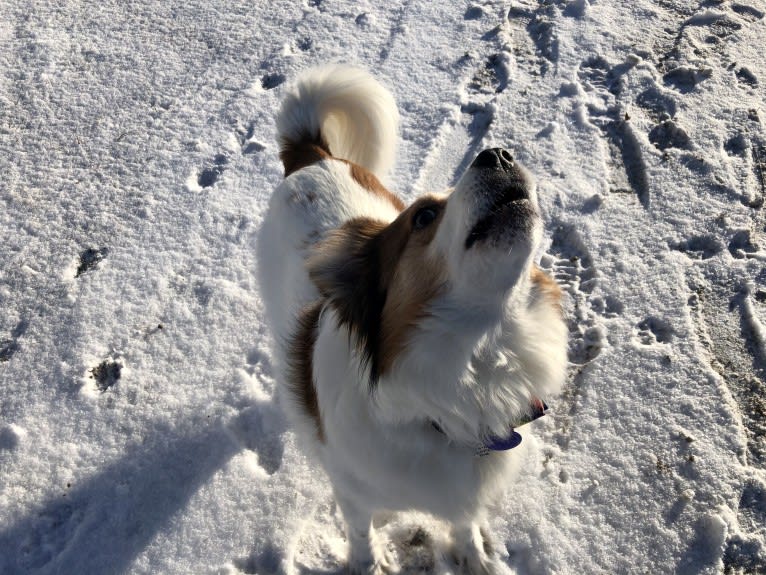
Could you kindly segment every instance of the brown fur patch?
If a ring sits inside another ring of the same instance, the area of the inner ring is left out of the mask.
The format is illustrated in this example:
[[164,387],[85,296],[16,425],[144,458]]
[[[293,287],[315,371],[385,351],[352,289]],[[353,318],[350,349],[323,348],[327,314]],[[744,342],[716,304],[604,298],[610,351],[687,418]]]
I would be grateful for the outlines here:
[[362,166],[351,162],[347,162],[350,166],[351,176],[357,183],[375,195],[391,203],[397,210],[402,211],[405,209],[405,205],[399,197],[385,187],[374,174]]
[[[386,303],[382,311],[382,340],[380,354],[381,373],[387,372],[405,348],[412,332],[427,313],[428,304],[440,293],[446,283],[446,271],[443,264],[427,253],[428,247],[436,234],[444,213],[446,200],[441,198],[427,197],[418,200],[403,213],[398,220],[403,220],[397,232],[408,236],[404,249],[399,253],[396,261],[383,261],[382,265],[394,271],[388,283]],[[412,222],[414,215],[419,209],[432,206],[438,208],[437,217],[430,225],[422,230],[413,230]]]
[[287,141],[281,142],[280,158],[284,167],[284,177],[288,176],[294,172],[320,161],[332,157],[326,144],[321,140],[316,141],[306,140],[298,142]]
[[367,218],[358,218],[347,222],[341,227],[331,232],[317,245],[307,263],[310,277],[320,292],[329,302],[337,314],[340,325],[347,327],[355,337],[365,360],[370,364],[372,384],[376,382],[379,372],[378,357],[381,311],[385,302],[386,293],[380,279],[379,251],[380,236],[386,228],[386,223]]
[[331,158],[346,163],[350,168],[350,174],[357,183],[371,193],[389,202],[399,211],[405,210],[405,204],[398,196],[386,188],[374,174],[362,166],[341,158],[334,158],[324,142],[321,138],[316,141],[306,140],[295,143],[291,141],[283,141],[281,145],[280,158],[284,167],[284,178],[297,171],[320,161]]
[[562,291],[556,282],[547,274],[535,264],[531,271],[531,278],[535,289],[552,304],[556,307],[559,313],[563,313],[562,302]]
[[289,394],[289,399],[302,409],[315,421],[318,439],[324,442],[324,432],[313,373],[313,354],[317,336],[319,319],[323,303],[319,302],[305,308],[298,318],[298,327],[288,341],[287,356],[287,383],[286,388]]
[[[367,218],[354,219],[329,234],[316,248],[308,263],[310,277],[337,312],[340,322],[352,331],[370,367],[372,385],[389,369],[406,344],[408,335],[425,312],[427,305],[438,293],[444,282],[441,266],[427,256],[427,248],[441,221],[446,199],[427,197],[419,200],[404,211],[390,224]],[[423,207],[433,207],[437,212],[437,217],[430,225],[422,229],[414,229],[413,216]]]

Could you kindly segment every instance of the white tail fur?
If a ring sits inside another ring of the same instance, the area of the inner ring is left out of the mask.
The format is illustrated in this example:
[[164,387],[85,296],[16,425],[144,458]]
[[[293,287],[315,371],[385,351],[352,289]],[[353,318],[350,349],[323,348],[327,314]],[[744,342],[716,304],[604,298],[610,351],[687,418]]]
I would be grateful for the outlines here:
[[332,155],[361,165],[380,177],[384,176],[393,163],[395,155],[399,117],[395,101],[390,93],[364,70],[346,65],[328,65],[308,71],[287,91],[276,121],[281,150],[305,141],[325,143]]

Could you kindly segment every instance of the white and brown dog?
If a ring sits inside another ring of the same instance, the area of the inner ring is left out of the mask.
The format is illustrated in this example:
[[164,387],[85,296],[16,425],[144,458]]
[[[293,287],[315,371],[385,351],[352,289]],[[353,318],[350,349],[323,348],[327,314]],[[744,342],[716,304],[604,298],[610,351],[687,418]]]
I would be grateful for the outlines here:
[[521,459],[514,448],[520,438],[513,428],[538,413],[542,399],[559,391],[565,376],[567,331],[561,316],[559,287],[532,262],[542,235],[535,185],[526,171],[503,148],[482,151],[450,192],[423,196],[408,206],[379,182],[394,159],[398,120],[397,107],[390,93],[365,72],[349,66],[335,65],[309,71],[288,92],[276,120],[285,178],[273,193],[258,242],[259,281],[277,348],[283,405],[301,443],[317,457],[328,474],[347,525],[350,571],[377,573],[388,570],[385,548],[370,526],[373,513],[379,510],[423,510],[450,521],[458,569],[470,573],[493,573],[498,567],[484,528],[486,506],[510,483]]

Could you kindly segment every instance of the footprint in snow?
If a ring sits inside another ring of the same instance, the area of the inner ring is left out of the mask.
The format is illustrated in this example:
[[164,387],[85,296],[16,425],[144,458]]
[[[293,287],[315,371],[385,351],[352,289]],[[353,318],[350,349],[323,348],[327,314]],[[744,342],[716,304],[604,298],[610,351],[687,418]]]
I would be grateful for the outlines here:
[[556,408],[557,441],[562,448],[566,448],[569,442],[572,417],[576,411],[584,377],[589,365],[599,357],[607,342],[608,327],[605,320],[614,318],[623,313],[624,306],[618,299],[611,296],[593,294],[599,283],[599,273],[579,231],[573,225],[564,223],[555,226],[550,249],[541,259],[541,267],[554,277],[568,297],[564,299],[566,320],[569,330],[569,358],[570,366],[568,378]]
[[669,148],[676,148],[689,149],[691,142],[689,137],[685,130],[672,120],[668,119],[655,126],[650,132],[648,136],[651,143],[660,150],[665,150]]
[[79,277],[85,273],[94,269],[109,253],[109,249],[104,247],[105,248],[89,248],[81,252],[75,274],[75,278]]
[[7,362],[19,351],[20,347],[16,339],[4,339],[0,341],[0,362]]
[[662,89],[658,86],[652,84],[636,96],[635,103],[650,117],[658,124],[671,119],[675,117],[677,108],[676,100],[671,92]]
[[648,210],[650,201],[649,182],[640,139],[629,119],[617,100],[622,91],[622,76],[633,67],[630,63],[613,66],[601,56],[593,56],[582,62],[577,75],[583,93],[591,94],[597,101],[587,106],[590,124],[599,128],[606,141],[609,155],[608,162],[612,168],[610,190],[615,193],[629,192],[635,194],[643,208]]
[[261,87],[265,90],[270,90],[275,88],[282,84],[286,81],[286,75],[279,73],[273,73],[264,75],[261,79]]
[[713,72],[712,68],[681,65],[674,68],[667,72],[663,76],[663,80],[667,86],[671,87],[684,94],[690,93],[695,89],[697,85],[711,77]]
[[669,247],[673,250],[682,252],[691,259],[704,260],[711,258],[715,256],[724,250],[724,246],[719,239],[712,235],[707,234],[705,235],[695,236],[676,242],[670,242]]
[[738,81],[750,87],[754,88],[758,86],[759,84],[757,76],[748,68],[743,66],[737,70],[735,74]]
[[622,310],[622,304],[613,298],[592,298],[592,293],[598,282],[598,274],[594,267],[592,259],[578,231],[570,224],[561,224],[555,228],[550,249],[541,260],[541,267],[550,273],[569,296],[570,309],[566,310],[570,335],[569,357],[571,364],[584,365],[594,360],[600,353],[604,345],[606,329],[601,320],[602,311],[612,314]]
[[264,545],[260,550],[254,552],[247,557],[236,559],[232,562],[240,573],[247,575],[269,575],[283,573],[282,564],[284,557],[283,552],[270,542]]
[[247,128],[241,127],[237,128],[236,132],[236,136],[239,142],[241,149],[241,153],[244,155],[249,155],[261,152],[265,150],[267,146],[259,141],[255,137],[255,132],[256,126],[255,122],[250,122]]
[[11,451],[17,448],[26,433],[24,430],[12,424],[7,424],[0,427],[0,452],[5,451]]
[[96,388],[103,393],[115,385],[121,378],[123,366],[119,361],[105,360],[98,365],[90,370],[90,378],[94,380]]
[[240,413],[237,417],[229,426],[229,430],[236,441],[244,448],[255,453],[258,459],[258,466],[271,476],[281,468],[284,451],[284,434],[287,429],[287,424],[279,407],[274,401],[263,401]]
[[507,88],[509,80],[509,66],[506,55],[498,53],[490,55],[484,65],[477,69],[467,87],[468,90],[474,93],[493,94],[498,94],[503,92]]
[[10,337],[8,338],[0,339],[0,362],[8,362],[21,348],[19,340],[27,330],[29,323],[25,320],[21,320],[10,333]]
[[203,169],[199,174],[197,178],[197,184],[202,188],[207,188],[213,186],[224,172],[225,168],[229,161],[226,154],[221,153],[216,155],[211,166]]
[[648,346],[653,346],[659,344],[666,344],[672,342],[674,335],[674,331],[670,323],[663,319],[655,316],[649,316],[638,324],[635,329],[636,340],[643,345]]
[[[512,27],[528,38],[531,44],[529,49],[536,55],[538,68],[534,73],[544,77],[550,69],[557,66],[559,58],[559,45],[558,36],[554,22],[557,8],[551,3],[541,2],[535,10],[529,8],[512,5],[508,12],[507,18]],[[514,34],[515,38],[521,34]]]

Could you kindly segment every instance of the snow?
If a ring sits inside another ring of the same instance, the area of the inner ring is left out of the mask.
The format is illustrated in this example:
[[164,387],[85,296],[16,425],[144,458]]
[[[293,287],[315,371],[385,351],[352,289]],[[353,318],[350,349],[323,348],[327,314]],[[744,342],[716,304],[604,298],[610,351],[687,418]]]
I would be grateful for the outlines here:
[[[0,4],[0,458],[0,573],[263,573],[338,572],[344,551],[340,520],[323,472],[303,457],[276,404],[269,337],[254,276],[254,241],[270,192],[282,177],[274,137],[274,116],[285,83],[310,66],[338,60],[365,65],[394,92],[402,116],[401,143],[389,185],[407,198],[450,185],[481,148],[505,145],[537,176],[548,241],[540,261],[564,287],[571,335],[569,383],[549,416],[530,424],[528,466],[493,513],[492,526],[509,573],[754,573],[766,571],[766,289],[764,200],[766,196],[766,55],[766,7],[755,0],[570,0],[441,3],[407,0],[383,3],[323,0],[250,2],[6,2]],[[414,513],[382,518],[380,526],[405,569],[447,569],[435,552],[444,536],[440,523]]]

